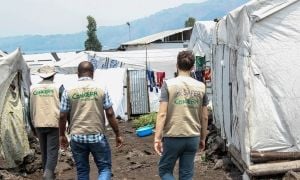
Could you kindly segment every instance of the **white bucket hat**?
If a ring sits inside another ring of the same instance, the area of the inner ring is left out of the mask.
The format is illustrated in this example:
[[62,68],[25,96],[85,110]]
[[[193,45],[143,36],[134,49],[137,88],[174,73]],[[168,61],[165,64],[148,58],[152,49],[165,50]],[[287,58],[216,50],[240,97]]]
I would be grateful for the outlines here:
[[55,73],[56,75],[55,67],[53,66],[46,65],[44,66],[43,66],[37,70],[39,76],[43,78],[47,78],[53,76]]

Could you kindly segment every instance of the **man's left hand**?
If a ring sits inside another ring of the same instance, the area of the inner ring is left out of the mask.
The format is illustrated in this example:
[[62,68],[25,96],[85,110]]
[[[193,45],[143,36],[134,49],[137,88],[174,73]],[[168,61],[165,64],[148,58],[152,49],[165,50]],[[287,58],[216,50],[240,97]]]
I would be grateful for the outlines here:
[[121,136],[117,136],[116,139],[116,147],[119,148],[123,145],[124,142],[122,137]]

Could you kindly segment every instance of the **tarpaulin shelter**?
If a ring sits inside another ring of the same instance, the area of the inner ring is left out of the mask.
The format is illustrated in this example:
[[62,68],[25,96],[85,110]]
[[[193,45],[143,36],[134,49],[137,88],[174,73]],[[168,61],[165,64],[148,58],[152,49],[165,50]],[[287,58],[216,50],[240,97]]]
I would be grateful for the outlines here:
[[1,91],[0,96],[0,168],[14,168],[21,164],[23,160],[30,152],[27,132],[30,131],[28,118],[27,117],[28,109],[27,101],[28,103],[29,94],[30,78],[29,69],[23,58],[21,53],[19,49],[6,56],[0,58],[0,72],[1,76],[0,81],[0,87]]
[[[201,71],[200,70],[202,79],[204,78],[204,74],[202,71],[209,70],[210,73],[211,71],[212,57],[212,45],[213,33],[215,29],[216,22],[212,21],[196,21],[194,25],[191,37],[189,44],[188,49],[192,51],[195,56],[196,61],[195,64],[195,70],[199,72],[199,66],[203,66],[203,70]],[[212,97],[212,84],[210,80],[212,78],[209,78],[209,80],[205,82],[206,86],[206,93],[211,101]],[[214,124],[218,127],[220,127],[219,122],[215,121]],[[209,105],[211,109],[211,102]]]
[[[138,98],[132,99],[126,103],[129,107],[128,111],[132,110],[132,114],[140,114],[157,111],[158,110],[159,100],[158,102],[159,93],[153,92],[149,92],[148,91],[149,95],[147,95],[147,87],[142,89],[137,87],[142,87],[146,86],[147,82],[143,82],[146,80],[145,74],[146,66],[147,63],[147,69],[156,72],[165,72],[166,79],[174,77],[174,73],[176,72],[176,65],[178,52],[185,50],[187,48],[163,49],[153,49],[147,50],[145,44],[145,50],[122,51],[100,52],[87,51],[81,52],[69,58],[67,56],[55,64],[57,68],[60,73],[69,74],[73,74],[77,73],[77,68],[80,62],[92,59],[97,59],[98,62],[96,66],[100,69],[102,69],[101,66],[106,67],[103,69],[108,69],[118,67],[124,68],[134,72],[125,74],[125,80],[123,84],[125,88],[129,87],[127,93],[127,98],[134,97]],[[130,80],[132,83],[134,78],[134,84],[131,84],[130,88],[128,85]],[[106,76],[106,78],[111,77],[116,77],[114,76]],[[129,80],[127,83],[127,76],[129,77]],[[146,100],[148,102],[141,103]],[[140,73],[143,71],[144,73]]]
[[[228,147],[236,162],[251,176],[282,173],[290,169],[299,170],[300,164],[300,118],[300,60],[300,0],[253,0],[231,12],[217,23],[213,40],[213,93],[214,116],[221,124],[222,136],[226,138]],[[282,161],[274,163],[277,159]]]
[[[126,110],[126,106],[124,92],[123,88],[124,84],[124,80],[126,75],[126,69],[122,68],[112,68],[110,69],[97,69],[94,73],[94,80],[100,84],[105,88],[108,90],[111,100],[113,104],[113,108],[115,112],[116,116],[120,116],[122,119],[126,119],[127,121],[127,117],[125,114]],[[72,85],[78,81],[78,75],[76,74],[56,74],[54,80],[54,82],[58,84],[58,86],[62,85],[66,88]],[[33,75],[31,76],[32,82],[32,84],[36,84],[42,80],[38,75]]]
[[177,56],[180,51],[186,50],[186,48],[176,48],[172,49],[156,49],[144,50],[122,51],[100,52],[86,51],[78,53],[74,56],[62,58],[60,61],[55,64],[63,73],[76,73],[78,64],[83,61],[89,60],[89,56],[93,56],[106,59],[115,60],[123,63],[122,67],[126,68],[145,69],[147,61],[148,70],[149,69],[156,71],[162,71],[166,72],[166,78],[170,78],[174,77],[174,72],[176,72],[176,68]]
[[212,21],[196,21],[194,25],[191,37],[189,44],[188,49],[193,51],[193,52],[196,56],[200,56],[205,57],[206,61],[207,61],[211,62],[212,46],[213,31],[214,31],[216,22]]

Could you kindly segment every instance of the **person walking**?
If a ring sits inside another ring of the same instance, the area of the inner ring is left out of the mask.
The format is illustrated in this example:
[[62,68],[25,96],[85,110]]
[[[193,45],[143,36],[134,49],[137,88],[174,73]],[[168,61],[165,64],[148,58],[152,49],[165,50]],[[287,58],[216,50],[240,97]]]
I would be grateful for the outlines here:
[[56,74],[54,66],[42,66],[38,71],[39,76],[44,79],[42,81],[36,84],[31,86],[30,91],[30,112],[34,127],[39,140],[41,150],[43,171],[43,179],[48,180],[52,180],[56,178],[54,172],[57,164],[59,145],[59,115],[60,111],[59,106],[59,86],[53,82],[55,74]]
[[194,79],[190,76],[195,61],[194,56],[191,51],[181,51],[177,57],[177,64],[178,76],[174,78],[165,81],[162,86],[159,111],[157,117],[156,127],[154,141],[154,149],[161,157],[159,163],[159,176],[164,180],[174,180],[173,170],[177,160],[179,159],[179,180],[190,180],[193,178],[194,170],[194,161],[195,155],[199,148],[202,151],[205,147],[206,132],[208,119],[207,110],[208,99],[205,90],[205,85],[201,82]]
[[116,138],[116,145],[118,148],[122,146],[123,140],[120,134],[117,122],[109,95],[107,91],[93,80],[94,72],[93,65],[87,61],[79,63],[78,70],[78,82],[70,87],[65,87],[62,97],[61,104],[60,131],[60,139],[62,147],[66,148],[69,144],[65,135],[67,116],[68,112],[70,112],[70,124],[69,126],[71,137],[70,143],[77,170],[77,176],[78,180],[89,180],[89,154],[92,153],[95,162],[97,166],[99,175],[97,180],[107,180],[111,179],[111,150],[107,139],[105,135],[105,117],[104,112],[105,112],[107,119],[115,134]]

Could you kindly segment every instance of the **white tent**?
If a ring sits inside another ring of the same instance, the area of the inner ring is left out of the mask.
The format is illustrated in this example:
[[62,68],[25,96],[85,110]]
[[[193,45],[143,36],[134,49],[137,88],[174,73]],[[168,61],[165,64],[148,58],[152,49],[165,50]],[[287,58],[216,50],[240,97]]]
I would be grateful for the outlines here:
[[[188,49],[192,51],[195,56],[205,57],[205,61],[206,61],[205,65],[208,69],[209,68],[211,67],[212,59],[212,45],[213,33],[215,28],[216,22],[212,21],[199,21],[195,22],[189,44]],[[206,82],[206,92],[210,100],[212,99],[212,95],[211,82]],[[213,123],[219,128],[220,126],[218,120]],[[211,103],[208,105],[211,106]]]
[[223,136],[227,138],[228,149],[239,153],[242,159],[238,157],[234,158],[247,168],[248,173],[254,175],[260,175],[268,173],[281,173],[291,169],[298,169],[299,165],[299,161],[294,156],[294,161],[286,162],[283,164],[278,163],[261,165],[256,163],[253,152],[275,153],[280,160],[279,154],[284,155],[300,152],[300,133],[299,129],[300,125],[300,63],[299,59],[300,55],[300,0],[253,0],[231,12],[223,19],[218,22],[214,36],[213,58],[214,108],[214,117],[221,123]]
[[215,26],[216,23],[213,21],[199,21],[195,22],[189,44],[188,49],[193,51],[193,53],[197,56],[205,56],[207,61],[211,62],[212,46],[212,41],[213,33]]
[[76,55],[76,57],[73,56],[69,58],[62,59],[58,62],[56,64],[57,67],[60,67],[62,72],[65,70],[67,72],[76,73],[77,67],[80,62],[88,60],[88,56],[95,56],[105,58],[113,59],[125,63],[122,67],[126,68],[145,69],[146,65],[146,59],[147,61],[148,68],[157,71],[166,72],[166,78],[170,78],[174,77],[174,72],[176,72],[176,65],[178,52],[185,50],[187,48],[176,48],[174,49],[155,49],[147,50],[123,51],[101,52],[93,52],[91,51],[81,52]]
[[[97,69],[94,74],[94,80],[100,84],[108,90],[111,99],[113,104],[113,108],[115,112],[116,116],[120,116],[123,119],[127,120],[127,116],[125,115],[126,111],[125,94],[123,86],[124,86],[124,82],[126,75],[126,69],[122,68],[114,68],[110,69]],[[67,87],[77,82],[78,78],[77,74],[56,74],[55,77],[54,82],[58,84],[59,86],[62,85],[65,87]],[[38,75],[33,75],[31,76],[32,84],[36,84],[42,80]]]
[[0,168],[15,168],[22,163],[24,158],[30,153],[28,138],[26,130],[30,130],[27,119],[28,106],[26,103],[28,102],[29,94],[30,79],[28,66],[25,62],[19,49],[6,56],[0,58],[0,72],[1,76],[0,81],[0,87],[1,91],[0,98]]

